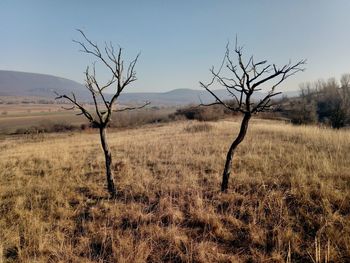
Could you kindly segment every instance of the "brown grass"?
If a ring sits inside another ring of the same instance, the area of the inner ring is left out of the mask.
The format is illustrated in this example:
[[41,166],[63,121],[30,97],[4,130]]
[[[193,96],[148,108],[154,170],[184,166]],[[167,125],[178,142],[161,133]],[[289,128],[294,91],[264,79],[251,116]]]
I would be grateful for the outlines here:
[[[55,125],[61,125],[66,124],[74,127],[73,128],[78,129],[83,125],[88,128],[89,124],[88,121],[84,116],[78,115],[79,111],[71,111],[63,109],[62,107],[68,108],[66,104],[0,104],[0,135],[4,134],[23,133],[31,133],[36,130],[50,132],[55,130]],[[113,114],[110,126],[114,128],[123,128],[138,127],[145,124],[174,121],[168,117],[177,109],[174,107],[151,107],[138,110],[120,112]],[[94,112],[94,109],[92,105],[86,105],[87,108]],[[120,105],[121,109],[122,108],[127,106]]]
[[199,125],[195,122],[178,122],[161,125],[152,125],[139,129],[109,132],[109,137],[114,157],[114,170],[120,192],[117,200],[109,200],[104,187],[103,158],[97,133],[85,133],[49,135],[39,140],[22,137],[8,137],[0,143],[0,261],[7,262],[284,262],[290,258],[292,262],[316,262],[315,244],[318,244],[322,261],[328,249],[330,262],[350,262],[350,131],[336,131],[311,127],[295,127],[270,121],[254,121],[246,139],[240,146],[234,162],[234,174],[231,179],[229,193],[223,194],[218,191],[224,158],[230,141],[238,131],[238,123],[230,121],[210,123],[211,129],[198,132],[188,132],[188,125]]
[[79,127],[82,123],[86,123],[86,119],[81,116],[76,116],[72,111],[68,111],[61,108],[63,106],[67,107],[67,105],[53,104],[9,104],[0,104],[0,134],[6,134],[15,133],[19,129],[25,130],[26,129],[30,129],[35,126],[37,127],[39,126],[46,125],[49,123],[62,123],[66,122]]

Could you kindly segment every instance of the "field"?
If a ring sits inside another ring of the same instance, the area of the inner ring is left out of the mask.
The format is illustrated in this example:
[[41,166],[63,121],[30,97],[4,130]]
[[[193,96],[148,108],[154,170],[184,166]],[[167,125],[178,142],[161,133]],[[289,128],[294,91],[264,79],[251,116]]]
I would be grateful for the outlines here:
[[[88,122],[84,116],[78,115],[81,112],[66,110],[72,105],[49,103],[45,104],[35,103],[19,103],[16,101],[11,101],[7,100],[6,103],[0,103],[0,136],[5,134],[24,133],[33,133],[34,130],[55,130],[53,125],[59,125],[63,127],[68,127],[76,129],[80,129],[81,125],[87,125]],[[175,107],[168,106],[166,107],[150,107],[146,109],[131,111],[120,112],[113,117],[113,125],[116,127],[131,127],[139,126],[146,123],[150,123],[162,121],[166,121],[168,119],[168,115],[176,111]],[[94,106],[90,105],[85,105],[91,112],[95,111]],[[117,105],[121,108],[127,107],[130,105]],[[3,97],[0,96],[0,102]]]
[[239,127],[236,118],[206,123],[185,121],[148,125],[135,129],[109,130],[109,139],[114,159],[114,172],[119,192],[117,200],[109,200],[105,189],[104,162],[97,132],[89,130],[81,132],[32,136],[6,136],[0,143],[0,262],[221,262],[350,262],[350,132],[346,130],[339,131],[314,127],[294,126],[275,121],[253,120],[246,139],[240,146],[234,160],[234,167],[228,193],[220,193],[219,186],[226,152]]
[[53,104],[33,104],[14,103],[12,104],[0,104],[0,134],[7,134],[16,132],[16,130],[21,129],[26,129],[35,126],[40,126],[44,124],[49,122],[54,123],[70,123],[74,125],[79,125],[85,122],[84,118],[72,114],[72,112],[62,109],[62,105],[63,106],[67,107],[67,105]]

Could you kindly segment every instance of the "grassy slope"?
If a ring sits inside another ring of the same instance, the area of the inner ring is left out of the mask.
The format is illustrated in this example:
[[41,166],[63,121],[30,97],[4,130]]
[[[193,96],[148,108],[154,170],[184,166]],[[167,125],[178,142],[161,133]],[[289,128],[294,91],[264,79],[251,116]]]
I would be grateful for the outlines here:
[[248,136],[239,149],[234,161],[234,174],[231,179],[229,192],[225,194],[218,193],[220,176],[229,142],[238,130],[238,122],[223,121],[210,124],[212,129],[205,128],[200,132],[195,122],[182,122],[118,132],[110,132],[109,137],[114,157],[114,167],[120,195],[116,201],[109,200],[104,190],[103,159],[97,134],[50,135],[43,138],[8,138],[0,143],[0,261],[45,262],[263,262],[285,262],[289,250],[293,262],[312,262],[315,258],[315,238],[320,242],[322,259],[329,243],[330,259],[336,262],[345,262],[350,260],[350,138],[349,131],[322,130],[312,127],[298,127],[266,121],[253,121]]

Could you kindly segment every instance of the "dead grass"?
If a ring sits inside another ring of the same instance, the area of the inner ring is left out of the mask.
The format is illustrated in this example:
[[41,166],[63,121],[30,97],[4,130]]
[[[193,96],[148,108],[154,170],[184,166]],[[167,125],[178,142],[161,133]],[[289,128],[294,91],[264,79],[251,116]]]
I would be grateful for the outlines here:
[[286,262],[290,250],[292,262],[315,262],[315,238],[317,238],[323,261],[329,245],[329,258],[331,262],[350,262],[350,131],[336,131],[311,127],[297,127],[270,121],[253,121],[248,136],[239,148],[234,164],[234,174],[231,179],[229,192],[223,195],[218,191],[223,163],[229,143],[238,130],[238,123],[230,121],[210,123],[211,129],[198,132],[188,132],[190,125],[197,126],[195,122],[178,122],[118,132],[110,130],[109,137],[114,157],[115,176],[120,191],[117,200],[109,200],[104,188],[103,158],[96,133],[78,133],[71,135],[48,135],[38,140],[21,137],[8,137],[0,142],[0,261],[7,262]]

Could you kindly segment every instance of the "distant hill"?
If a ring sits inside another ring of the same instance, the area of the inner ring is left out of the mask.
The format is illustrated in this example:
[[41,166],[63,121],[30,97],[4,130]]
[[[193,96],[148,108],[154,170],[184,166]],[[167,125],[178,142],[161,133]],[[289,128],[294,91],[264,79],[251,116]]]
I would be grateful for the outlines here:
[[43,74],[31,73],[12,71],[8,71],[0,70],[0,96],[18,96],[27,97],[25,96],[33,97],[54,98],[54,91],[57,91],[59,93],[68,93],[74,91],[77,96],[87,99],[89,94],[85,89],[83,85],[74,81],[67,79],[59,77]]
[[[67,94],[74,92],[77,98],[80,100],[86,101],[91,100],[90,94],[83,85],[77,82],[67,79],[50,75],[12,71],[0,70],[0,96],[40,97],[48,99],[53,99],[55,95],[54,92],[55,91],[61,94]],[[205,103],[209,103],[214,101],[213,97],[206,90],[180,89],[176,89],[168,92],[152,92],[130,93],[122,93],[119,99],[119,103],[126,104],[137,104],[146,101],[150,101],[154,106],[165,105],[184,105],[193,103],[197,104],[201,102]],[[219,90],[215,90],[215,93],[219,98],[226,99],[230,98],[226,90],[221,89]],[[257,92],[255,95],[255,99],[259,99],[264,96],[264,93]],[[291,97],[298,94],[295,92],[287,92],[283,94]]]
[[[140,103],[144,101],[149,101],[156,105],[183,105],[190,104],[209,103],[215,101],[212,95],[205,90],[181,89],[176,89],[171,91],[162,93],[125,93],[120,96],[120,102],[125,103]],[[226,89],[219,89],[213,91],[219,98],[225,100],[233,98],[227,91]],[[258,100],[264,97],[265,94],[257,91],[254,95],[254,99]],[[298,92],[287,92],[282,94],[289,97],[297,96]],[[278,96],[281,97],[282,95]]]
[[[176,89],[171,91],[160,93],[153,92],[137,93],[127,93],[121,94],[120,98],[120,102],[125,103],[131,103],[133,102],[140,103],[144,101],[149,101],[155,105],[184,105],[194,103],[199,103],[201,102],[206,103],[214,101],[213,97],[205,90],[181,89]],[[219,97],[223,98],[227,95],[225,90],[217,90],[216,92]]]

